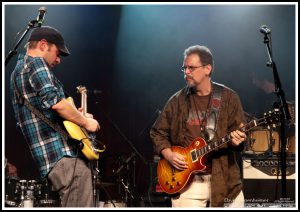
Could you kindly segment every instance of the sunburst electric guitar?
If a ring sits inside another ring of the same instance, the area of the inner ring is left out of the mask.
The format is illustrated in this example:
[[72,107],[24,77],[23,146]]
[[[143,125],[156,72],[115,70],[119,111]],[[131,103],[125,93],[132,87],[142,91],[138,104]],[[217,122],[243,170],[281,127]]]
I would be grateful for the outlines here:
[[[81,141],[83,145],[81,149],[82,152],[88,160],[95,160],[99,159],[99,153],[103,152],[105,149],[105,145],[102,145],[102,149],[98,148],[99,144],[95,138],[95,134],[90,134],[82,127],[81,127],[74,123],[66,120],[67,121],[63,121],[63,123],[67,131],[72,138],[76,140]],[[87,113],[87,91],[86,87],[82,86],[78,86],[77,89],[78,93],[82,94],[81,95],[81,107],[83,110],[84,117]],[[66,99],[72,104],[75,106],[73,99],[70,96]]]
[[[207,168],[205,164],[207,154],[219,147],[232,140],[231,139],[230,135],[226,135],[226,136],[219,140],[213,141],[207,144],[205,140],[199,137],[194,139],[192,143],[186,148],[178,146],[171,146],[171,151],[179,153],[185,157],[188,164],[188,168],[182,171],[178,170],[174,167],[165,159],[161,159],[158,163],[157,169],[158,181],[163,191],[169,194],[173,194],[178,192],[184,188],[189,181],[190,176],[194,172],[204,172]],[[240,129],[241,131],[246,132],[255,127],[261,125],[265,124],[269,126],[272,124],[274,125],[278,123],[279,117],[279,109],[275,109],[264,114],[262,118],[255,120],[253,120]]]

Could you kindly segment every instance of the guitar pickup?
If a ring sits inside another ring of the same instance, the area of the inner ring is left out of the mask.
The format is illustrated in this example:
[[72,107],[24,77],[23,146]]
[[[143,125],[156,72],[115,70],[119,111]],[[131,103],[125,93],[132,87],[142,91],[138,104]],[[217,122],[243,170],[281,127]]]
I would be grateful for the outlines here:
[[196,162],[198,160],[196,150],[195,149],[190,152],[192,162]]

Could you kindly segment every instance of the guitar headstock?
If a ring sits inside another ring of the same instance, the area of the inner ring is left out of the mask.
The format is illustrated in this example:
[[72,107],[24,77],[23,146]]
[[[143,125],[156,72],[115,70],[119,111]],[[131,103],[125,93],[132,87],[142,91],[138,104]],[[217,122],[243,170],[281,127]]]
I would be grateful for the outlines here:
[[76,87],[78,93],[82,94],[87,92],[87,90],[85,86],[82,86],[80,85]]
[[271,111],[266,112],[262,115],[264,116],[258,120],[259,124],[257,125],[264,125],[268,127],[269,128],[276,128],[280,123],[280,112],[278,108],[276,108]]

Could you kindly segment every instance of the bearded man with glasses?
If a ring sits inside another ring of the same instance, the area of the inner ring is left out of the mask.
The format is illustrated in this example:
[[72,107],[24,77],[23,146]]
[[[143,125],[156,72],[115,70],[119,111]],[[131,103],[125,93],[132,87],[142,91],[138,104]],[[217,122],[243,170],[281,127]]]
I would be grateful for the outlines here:
[[[236,156],[243,150],[243,142],[246,138],[246,135],[241,128],[245,125],[245,118],[241,102],[237,93],[231,89],[225,86],[212,81],[211,76],[214,67],[213,56],[210,50],[205,46],[196,45],[188,48],[184,51],[184,58],[181,70],[184,74],[187,85],[173,95],[166,104],[163,110],[150,130],[150,136],[154,145],[156,153],[160,155],[170,166],[172,171],[173,176],[171,180],[163,181],[162,177],[158,176],[161,186],[165,189],[167,193],[173,194],[172,199],[172,207],[244,207],[244,198],[242,190],[242,181],[240,169],[236,160]],[[199,153],[194,154],[194,150],[188,153],[191,155],[192,161],[183,153],[189,151],[175,151],[174,146],[179,146],[186,150],[192,145],[196,146],[202,143],[209,154],[203,154],[200,158]],[[230,137],[230,141],[217,147],[214,142],[226,136]],[[188,181],[181,181],[176,177],[176,173],[188,173]],[[200,164],[201,170],[191,171],[194,163]],[[158,168],[158,170],[164,169],[168,169],[167,165]]]

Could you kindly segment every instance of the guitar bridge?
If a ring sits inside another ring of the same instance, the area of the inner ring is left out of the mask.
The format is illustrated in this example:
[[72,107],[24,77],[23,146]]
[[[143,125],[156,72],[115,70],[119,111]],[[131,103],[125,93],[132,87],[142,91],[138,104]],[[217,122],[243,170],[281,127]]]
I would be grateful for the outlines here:
[[93,139],[90,144],[91,144],[92,150],[97,153],[99,153],[105,151],[106,147],[105,144],[104,144],[100,141],[96,139]]

